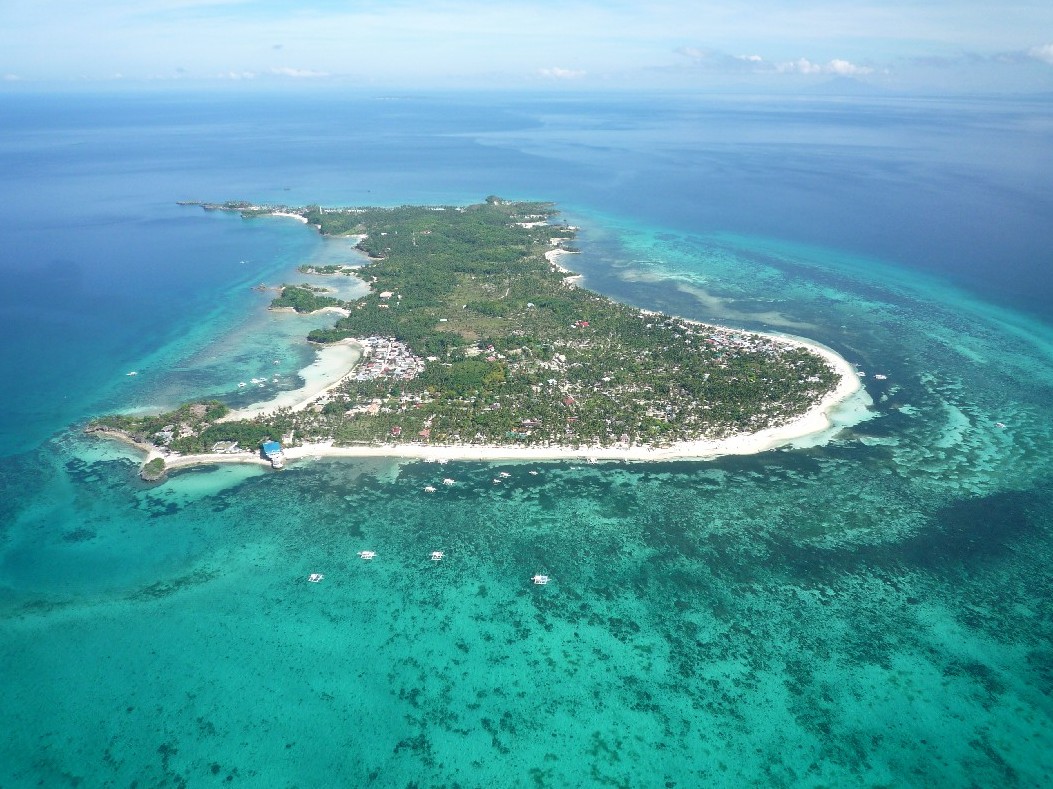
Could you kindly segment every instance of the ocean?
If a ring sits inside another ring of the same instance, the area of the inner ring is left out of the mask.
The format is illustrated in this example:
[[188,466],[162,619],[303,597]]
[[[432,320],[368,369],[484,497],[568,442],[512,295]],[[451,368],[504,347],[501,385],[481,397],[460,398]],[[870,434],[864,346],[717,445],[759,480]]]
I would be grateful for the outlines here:
[[[3,386],[0,393],[0,697],[0,786],[1013,786],[1053,784],[1053,192],[1053,106],[1048,99],[525,94],[193,93],[0,94],[0,301]],[[176,204],[182,200],[338,205],[458,204],[490,196],[554,201],[580,232],[573,260],[586,286],[625,302],[704,321],[815,338],[857,365],[874,406],[829,443],[701,462],[654,464],[506,464],[307,460],[278,473],[241,466],[186,469],[158,487],[139,483],[134,453],[81,434],[90,416],[216,396],[238,406],[293,387],[314,355],[304,336],[332,319],[268,313],[262,285],[294,281],[298,264],[354,261],[352,245],[281,217],[249,220]],[[445,476],[458,480],[431,496],[421,490]]]

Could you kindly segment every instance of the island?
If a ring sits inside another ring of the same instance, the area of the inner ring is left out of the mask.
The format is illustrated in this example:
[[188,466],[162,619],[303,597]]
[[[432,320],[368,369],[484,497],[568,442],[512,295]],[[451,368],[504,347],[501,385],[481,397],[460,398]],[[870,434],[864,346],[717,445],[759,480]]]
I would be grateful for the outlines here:
[[[577,229],[560,220],[552,203],[511,201],[492,196],[476,205],[332,208],[275,206],[244,203],[189,203],[211,211],[235,212],[250,220],[265,216],[294,217],[327,235],[354,237],[365,256],[361,265],[301,266],[305,274],[358,277],[370,286],[367,295],[343,302],[314,284],[284,285],[270,306],[308,313],[323,310],[340,313],[330,328],[312,330],[308,337],[324,354],[338,348],[349,353],[347,367],[334,382],[292,404],[232,411],[221,402],[191,403],[163,415],[110,415],[93,420],[87,429],[148,447],[148,460],[163,459],[169,468],[199,462],[268,462],[259,449],[266,442],[281,442],[284,460],[310,455],[384,455],[425,458],[583,458],[636,460],[709,457],[757,451],[827,427],[827,411],[860,387],[856,371],[835,352],[804,340],[715,326],[625,305],[580,286],[580,277],[565,266]],[[159,478],[163,467],[154,462],[149,477]]]

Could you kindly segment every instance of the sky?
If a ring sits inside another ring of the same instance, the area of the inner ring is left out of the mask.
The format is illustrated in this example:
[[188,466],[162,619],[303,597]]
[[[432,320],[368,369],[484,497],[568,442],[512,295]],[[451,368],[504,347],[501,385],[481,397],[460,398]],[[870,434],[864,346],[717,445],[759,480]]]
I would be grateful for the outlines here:
[[0,0],[0,90],[32,87],[118,84],[270,86],[296,84],[360,86],[373,88],[590,89],[804,90],[830,82],[892,92],[1053,92],[1053,1],[1045,0],[825,0],[445,0]]

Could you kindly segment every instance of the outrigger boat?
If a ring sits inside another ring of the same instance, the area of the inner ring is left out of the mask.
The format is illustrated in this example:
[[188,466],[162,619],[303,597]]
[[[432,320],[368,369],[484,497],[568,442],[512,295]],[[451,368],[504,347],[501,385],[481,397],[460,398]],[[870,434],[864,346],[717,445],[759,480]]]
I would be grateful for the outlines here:
[[318,583],[324,579],[324,575],[320,573],[313,573],[309,575],[307,580],[312,583]]
[[536,574],[530,578],[535,585],[544,585],[548,583],[550,579],[548,575]]
[[441,561],[444,557],[444,552],[440,551],[433,551],[430,555],[430,559],[435,562]]
[[359,557],[364,560],[371,560],[375,558],[376,554],[374,551],[368,550],[364,550],[357,553]]

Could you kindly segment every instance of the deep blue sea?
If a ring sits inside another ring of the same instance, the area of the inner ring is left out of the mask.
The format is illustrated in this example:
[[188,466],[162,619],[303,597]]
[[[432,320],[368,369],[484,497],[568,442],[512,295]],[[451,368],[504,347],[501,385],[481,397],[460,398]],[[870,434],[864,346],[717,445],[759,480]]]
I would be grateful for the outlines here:
[[[0,93],[0,596],[0,786],[656,786],[1051,786],[1053,776],[1053,101],[1028,99],[810,98],[680,95],[72,94]],[[291,387],[314,356],[304,336],[330,319],[268,313],[259,285],[290,281],[300,263],[353,261],[351,246],[280,217],[248,220],[177,205],[180,200],[376,205],[476,203],[487,195],[553,201],[581,231],[573,264],[593,289],[630,303],[702,320],[811,337],[835,349],[863,370],[872,413],[825,444],[697,463],[577,465],[304,461],[280,473],[236,467],[183,470],[159,487],[139,483],[134,453],[80,433],[90,416],[217,396],[237,405]],[[421,488],[446,475],[459,483],[430,497]],[[267,376],[266,390],[246,395],[236,382]],[[545,588],[528,583],[541,570],[554,578]]]

